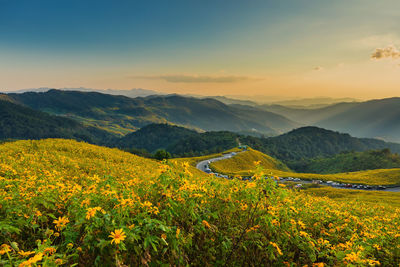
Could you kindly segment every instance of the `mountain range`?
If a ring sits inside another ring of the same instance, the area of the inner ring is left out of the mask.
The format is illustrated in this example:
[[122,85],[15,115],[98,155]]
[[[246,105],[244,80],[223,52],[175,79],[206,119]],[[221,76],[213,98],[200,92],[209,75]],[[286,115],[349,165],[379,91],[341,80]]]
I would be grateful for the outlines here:
[[11,93],[7,96],[17,103],[39,110],[53,114],[73,118],[86,124],[123,135],[136,130],[151,123],[171,123],[203,131],[214,131],[227,130],[236,132],[249,130],[268,135],[274,135],[285,132],[300,125],[281,115],[251,106],[230,106],[211,98],[202,99],[191,97],[185,97],[177,95],[154,96],[131,98],[123,96],[111,95],[94,92],[87,92],[50,90],[46,92],[28,92],[20,94]]
[[377,138],[388,141],[396,142],[400,142],[400,98],[396,97],[362,102],[344,102],[321,108],[314,109],[296,108],[287,107],[279,105],[268,105],[258,106],[266,110],[279,114],[299,123],[303,125],[312,125],[337,131],[349,133],[354,136],[361,137]]

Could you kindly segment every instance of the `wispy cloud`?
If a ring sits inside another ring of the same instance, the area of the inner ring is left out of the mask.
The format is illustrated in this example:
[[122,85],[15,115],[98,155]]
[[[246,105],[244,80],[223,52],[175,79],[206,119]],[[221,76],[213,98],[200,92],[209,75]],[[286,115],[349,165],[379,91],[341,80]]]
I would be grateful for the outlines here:
[[156,80],[163,80],[172,83],[233,83],[247,81],[261,80],[262,79],[248,76],[225,75],[221,76],[193,75],[178,74],[176,75],[149,75],[135,76],[131,76],[131,78],[141,79]]
[[315,71],[320,71],[324,69],[322,66],[317,66],[312,69]]
[[386,58],[393,59],[399,59],[400,57],[400,52],[395,46],[391,45],[388,46],[384,48],[376,48],[374,52],[372,53],[371,58],[371,59],[375,59],[377,60]]

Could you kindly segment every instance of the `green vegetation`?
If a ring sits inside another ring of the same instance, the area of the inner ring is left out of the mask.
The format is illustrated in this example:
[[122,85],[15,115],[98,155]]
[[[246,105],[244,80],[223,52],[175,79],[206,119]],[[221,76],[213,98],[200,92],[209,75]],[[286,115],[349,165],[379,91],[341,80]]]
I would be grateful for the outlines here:
[[68,138],[85,141],[97,144],[101,144],[109,140],[113,137],[107,132],[94,127],[85,126],[74,120],[62,117],[52,115],[39,111],[34,110],[8,101],[4,101],[0,100],[0,139],[25,139],[58,138]]
[[197,172],[187,163],[177,160],[162,162],[146,159],[115,149],[105,148],[69,140],[49,139],[37,141],[17,141],[0,145],[0,266],[141,266],[197,266],[201,265],[220,266],[284,266],[288,263],[294,266],[396,266],[400,260],[400,209],[377,203],[361,203],[355,200],[341,201],[313,196],[305,192],[297,192],[276,186],[271,179],[256,179],[250,182],[244,182],[238,179],[228,180]]
[[229,106],[212,98],[201,99],[176,95],[130,98],[128,97],[89,92],[50,90],[48,92],[40,93],[31,92],[20,94],[8,94],[8,97],[14,101],[35,109],[59,115],[69,116],[96,127],[107,129],[113,133],[118,132],[122,134],[136,130],[152,123],[169,123],[207,131],[219,131],[223,130],[238,131],[256,128],[260,133],[274,134],[292,129],[298,125],[282,116],[260,109],[252,109]]
[[164,150],[160,149],[155,152],[153,157],[156,159],[161,161],[162,160],[171,158],[171,154],[168,152]]
[[117,141],[117,146],[125,149],[128,148],[144,149],[150,152],[154,152],[158,149],[168,149],[169,152],[171,152],[170,148],[174,146],[175,143],[182,139],[186,138],[190,136],[197,136],[199,135],[196,131],[185,128],[172,125],[168,124],[150,124],[136,131],[125,136]]
[[[248,148],[248,150],[237,154],[237,155],[229,159],[214,162],[210,164],[211,169],[218,173],[225,173],[227,169],[231,173],[256,173],[258,165],[267,170],[273,170],[290,171],[288,167],[284,164],[278,160],[271,157],[258,151]],[[255,164],[257,161],[257,166]]]
[[389,149],[382,149],[384,150],[379,150],[360,152],[351,152],[341,153],[328,158],[324,158],[316,159],[312,160],[306,164],[303,169],[298,169],[298,171],[312,173],[318,173],[325,174],[330,173],[351,172],[363,170],[381,169],[400,168],[400,156],[397,154],[392,154]]
[[400,185],[400,169],[382,169],[344,173],[330,174],[297,173],[290,171],[285,171],[284,168],[271,167],[271,163],[264,164],[264,157],[270,157],[266,155],[251,149],[251,150],[242,153],[235,157],[215,162],[209,165],[214,171],[222,174],[226,174],[230,176],[252,176],[257,171],[254,162],[260,161],[261,166],[266,174],[282,177],[293,177],[308,180],[316,180],[333,181],[345,183],[372,185],[390,185],[388,186]]
[[345,202],[356,201],[362,203],[368,203],[372,205],[378,204],[385,206],[391,206],[395,207],[400,208],[400,192],[383,192],[377,191],[355,190],[346,190],[323,186],[324,187],[313,188],[309,188],[303,191],[311,195],[319,197],[327,197],[332,199],[336,201],[341,201]]
[[272,156],[281,160],[294,170],[301,170],[308,162],[311,159],[322,157],[328,157],[346,151],[363,151],[388,148],[397,153],[400,152],[400,144],[387,143],[381,140],[364,138],[356,138],[349,135],[336,132],[315,127],[304,127],[276,137],[267,138],[243,137],[239,139],[243,144],[247,144],[255,149]]

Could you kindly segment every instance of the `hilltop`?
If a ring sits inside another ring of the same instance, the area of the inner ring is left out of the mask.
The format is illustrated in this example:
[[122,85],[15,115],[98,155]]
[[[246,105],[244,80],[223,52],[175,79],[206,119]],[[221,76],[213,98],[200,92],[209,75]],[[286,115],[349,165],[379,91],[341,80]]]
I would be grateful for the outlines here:
[[290,171],[290,169],[283,163],[276,159],[265,154],[255,150],[251,148],[247,148],[247,151],[241,152],[229,159],[218,161],[210,164],[211,169],[218,173],[233,173],[237,174],[242,173],[257,173],[257,167],[260,166],[265,170],[269,170]]
[[2,219],[0,223],[0,264],[21,264],[110,265],[202,265],[206,263],[213,265],[284,265],[286,261],[299,265],[310,264],[342,265],[351,263],[357,265],[395,265],[400,259],[398,248],[399,211],[390,206],[378,204],[364,204],[352,200],[345,202],[316,197],[278,187],[269,179],[260,179],[250,182],[221,179],[197,172],[188,164],[179,160],[164,163],[142,158],[121,151],[63,139],[48,139],[37,141],[19,141],[0,145],[0,200]]

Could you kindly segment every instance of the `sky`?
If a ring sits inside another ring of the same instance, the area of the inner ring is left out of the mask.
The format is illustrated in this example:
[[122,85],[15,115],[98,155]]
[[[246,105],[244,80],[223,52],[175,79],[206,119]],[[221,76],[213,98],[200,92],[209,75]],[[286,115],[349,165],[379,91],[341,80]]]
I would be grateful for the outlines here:
[[400,0],[287,0],[283,1],[257,0],[172,0],[120,1],[88,0],[0,0],[0,90],[9,91],[27,88],[48,87],[55,88],[74,87],[126,89],[141,88],[163,92],[208,95],[254,95],[292,97],[349,97],[365,99],[400,96]]

